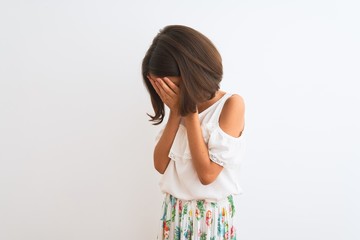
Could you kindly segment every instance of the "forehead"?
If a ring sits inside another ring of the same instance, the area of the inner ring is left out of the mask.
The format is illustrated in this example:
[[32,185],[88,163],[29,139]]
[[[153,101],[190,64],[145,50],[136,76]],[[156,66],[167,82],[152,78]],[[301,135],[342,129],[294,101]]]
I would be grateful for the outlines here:
[[157,78],[159,76],[154,75],[151,73],[147,74],[153,79]]
[[[182,77],[176,76],[165,76],[168,78],[173,82],[176,84],[180,82],[181,78]],[[149,73],[149,76],[153,79],[155,79],[159,77],[153,74]]]
[[172,81],[174,84],[179,85],[180,81],[181,81],[181,77],[175,76],[169,76],[167,77],[171,80],[169,81]]

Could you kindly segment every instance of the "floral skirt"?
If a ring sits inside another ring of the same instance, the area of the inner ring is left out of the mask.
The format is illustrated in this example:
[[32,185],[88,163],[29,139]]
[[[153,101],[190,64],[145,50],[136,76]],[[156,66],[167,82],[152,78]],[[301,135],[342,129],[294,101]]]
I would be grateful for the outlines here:
[[234,220],[235,208],[232,194],[222,201],[212,202],[204,200],[184,200],[178,199],[169,194],[166,194],[162,207],[163,214],[160,223],[160,227],[157,238],[159,240],[236,240],[235,226],[233,224]]

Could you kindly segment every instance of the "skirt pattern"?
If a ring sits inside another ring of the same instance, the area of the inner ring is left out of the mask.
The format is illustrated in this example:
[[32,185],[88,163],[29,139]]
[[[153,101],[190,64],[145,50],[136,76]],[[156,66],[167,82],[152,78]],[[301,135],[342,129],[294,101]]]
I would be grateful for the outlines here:
[[178,199],[169,194],[166,194],[162,207],[162,212],[163,214],[160,223],[157,240],[236,240],[236,234],[235,227],[233,224],[234,220],[235,208],[232,195],[230,195],[225,199],[220,201],[214,202],[203,200],[184,200]]

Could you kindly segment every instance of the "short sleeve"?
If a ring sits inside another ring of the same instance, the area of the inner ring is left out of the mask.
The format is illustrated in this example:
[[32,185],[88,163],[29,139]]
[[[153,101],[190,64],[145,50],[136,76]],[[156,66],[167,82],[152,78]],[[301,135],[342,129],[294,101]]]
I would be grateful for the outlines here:
[[244,141],[244,131],[240,137],[234,137],[228,134],[221,129],[219,125],[217,125],[211,130],[208,142],[208,147],[210,160],[224,167],[236,166],[240,164],[243,157],[244,149],[245,146]]

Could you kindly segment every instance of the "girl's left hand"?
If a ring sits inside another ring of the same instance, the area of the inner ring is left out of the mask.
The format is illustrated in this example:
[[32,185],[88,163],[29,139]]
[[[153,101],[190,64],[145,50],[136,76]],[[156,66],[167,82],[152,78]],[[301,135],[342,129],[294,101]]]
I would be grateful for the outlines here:
[[177,114],[179,114],[179,102],[180,88],[176,85],[168,78],[167,77],[161,78],[152,79],[149,75],[148,78],[157,93],[163,102],[168,106],[171,111]]

